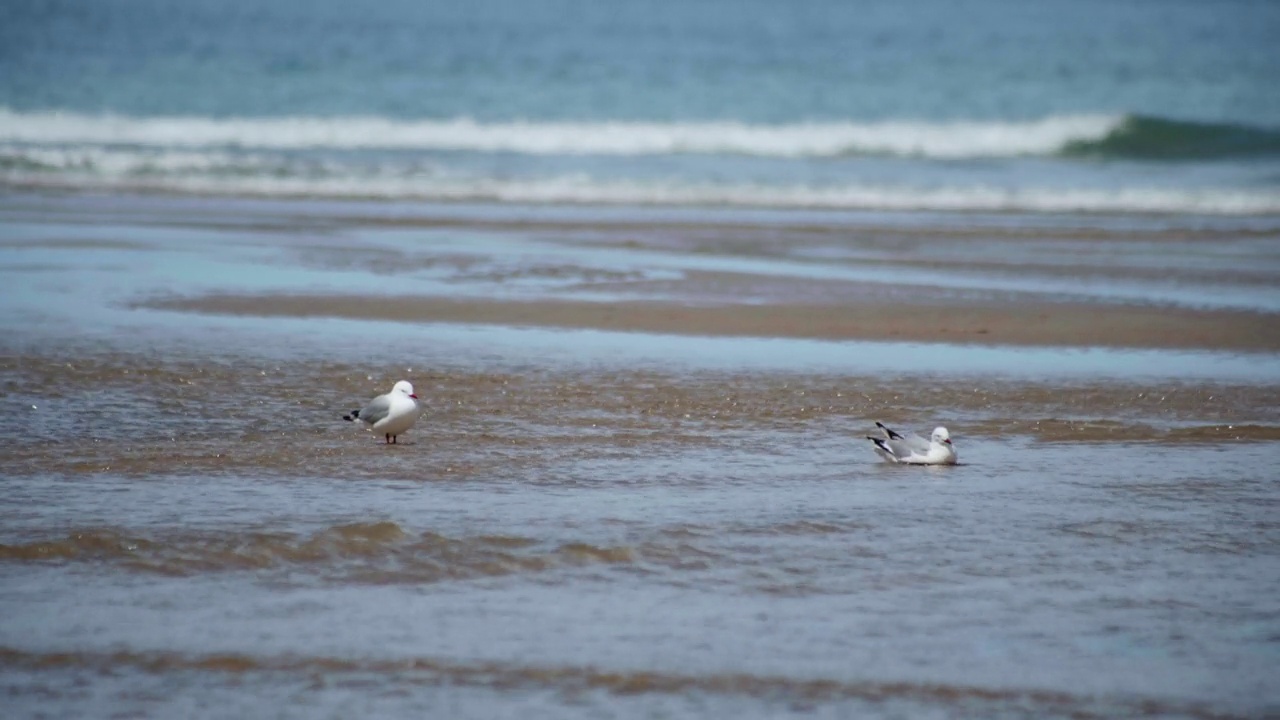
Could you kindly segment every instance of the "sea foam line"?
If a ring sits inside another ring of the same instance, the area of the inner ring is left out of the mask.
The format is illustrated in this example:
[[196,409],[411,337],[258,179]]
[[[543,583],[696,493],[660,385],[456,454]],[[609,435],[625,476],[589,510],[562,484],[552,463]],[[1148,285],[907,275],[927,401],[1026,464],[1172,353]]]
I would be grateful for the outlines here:
[[1101,140],[1125,124],[1124,115],[1069,115],[1026,121],[951,121],[813,122],[764,126],[734,122],[479,122],[469,118],[405,121],[374,117],[293,117],[273,118],[135,117],[54,112],[20,113],[0,108],[0,141],[38,145],[94,144],[171,148],[327,149],[340,150],[384,149],[521,153],[537,155],[607,155],[732,154],[782,158],[825,157],[866,154],[929,157],[944,159],[1053,155],[1076,143]]
[[1230,215],[1280,215],[1280,192],[1268,190],[1132,188],[1055,188],[983,186],[925,187],[859,184],[829,186],[678,182],[603,181],[580,174],[524,180],[490,178],[353,176],[282,177],[271,175],[228,176],[206,175],[146,175],[10,170],[0,172],[0,186],[98,191],[148,192],[271,198],[306,198],[543,204],[688,206],[795,209],[988,212],[1079,212]]

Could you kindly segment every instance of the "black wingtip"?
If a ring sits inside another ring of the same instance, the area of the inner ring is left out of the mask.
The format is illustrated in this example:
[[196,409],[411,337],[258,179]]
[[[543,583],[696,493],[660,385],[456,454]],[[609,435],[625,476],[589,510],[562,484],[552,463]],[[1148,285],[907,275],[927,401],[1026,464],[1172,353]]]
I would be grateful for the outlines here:
[[347,421],[354,421],[358,419],[359,415],[359,410],[353,410],[348,414],[343,416],[343,419]]
[[892,439],[902,439],[902,436],[886,426],[882,422],[876,421],[876,426],[883,430]]

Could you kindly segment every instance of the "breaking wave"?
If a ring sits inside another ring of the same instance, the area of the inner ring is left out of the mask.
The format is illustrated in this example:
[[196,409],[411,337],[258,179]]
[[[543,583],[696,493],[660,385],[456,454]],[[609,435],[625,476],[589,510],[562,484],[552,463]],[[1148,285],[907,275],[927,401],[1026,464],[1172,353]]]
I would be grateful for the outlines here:
[[880,155],[947,159],[1065,155],[1128,158],[1205,158],[1280,154],[1280,131],[1227,124],[1196,123],[1133,115],[1065,115],[1025,121],[945,121],[813,122],[773,125],[748,124],[737,122],[481,122],[467,118],[410,121],[375,117],[283,117],[275,118],[135,117],[54,112],[20,113],[0,109],[0,142],[40,145],[97,145],[165,148],[319,149],[346,150],[367,149],[522,153],[536,155],[606,155],[725,154],[787,158]]
[[[406,121],[371,117],[219,118],[20,113],[0,108],[0,184],[22,188],[202,194],[259,197],[586,204],[675,205],[861,210],[1280,214],[1280,194],[1272,184],[1231,183],[1229,187],[1140,187],[1141,172],[1119,184],[1082,188],[1038,187],[1016,172],[997,185],[977,170],[964,182],[939,181],[926,173],[929,164],[978,159],[1040,158],[1073,164],[1083,159],[1196,160],[1280,155],[1280,132],[1253,127],[1192,123],[1128,115],[1059,116],[1024,122],[851,122],[754,125],[732,122],[526,122],[484,123],[469,119]],[[776,164],[853,156],[900,157],[920,161],[925,175],[895,183],[868,179],[855,167],[836,171],[783,170]],[[650,166],[634,170],[624,159],[679,155],[694,158],[680,163],[703,163],[699,172],[655,177]],[[763,168],[746,176],[739,172],[742,158],[758,158]],[[501,155],[532,158],[514,174]]]
[[1069,157],[1087,157],[1153,160],[1206,160],[1280,155],[1280,130],[1260,128],[1234,124],[1185,122],[1145,116],[1129,116],[1103,136],[1095,139],[1079,138],[1068,141],[1060,150],[1061,155]]

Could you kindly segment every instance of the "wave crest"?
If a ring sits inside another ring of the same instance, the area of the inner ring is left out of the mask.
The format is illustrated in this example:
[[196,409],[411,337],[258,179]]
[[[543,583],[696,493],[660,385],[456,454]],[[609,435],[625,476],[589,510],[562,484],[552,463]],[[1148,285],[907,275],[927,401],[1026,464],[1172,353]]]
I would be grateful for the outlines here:
[[858,155],[886,155],[949,159],[1051,155],[1068,148],[1101,142],[1126,124],[1126,116],[1110,115],[1059,116],[1020,122],[954,121],[813,122],[777,125],[756,125],[737,122],[514,122],[482,123],[469,118],[405,121],[374,117],[332,117],[239,118],[98,116],[55,112],[22,114],[0,109],[0,141],[38,145],[116,145],[165,148],[200,148],[458,151],[542,155],[618,155],[719,154],[785,158],[813,158]]
[[377,117],[281,117],[277,118],[135,117],[54,112],[18,113],[0,108],[0,141],[38,145],[95,145],[193,149],[224,148],[276,150],[402,150],[565,155],[636,156],[682,154],[709,154],[788,158],[814,158],[869,155],[954,159],[1045,156],[1145,159],[1206,159],[1280,154],[1280,130],[1225,123],[1192,122],[1138,115],[1108,114],[1063,115],[1024,121],[944,121],[812,122],[772,125],[731,122],[479,122],[469,118],[409,121]]
[[1101,138],[1075,138],[1065,143],[1060,154],[1069,157],[1125,158],[1147,160],[1206,160],[1239,157],[1269,156],[1280,154],[1280,131],[1233,124],[1178,121],[1146,116],[1129,116]]

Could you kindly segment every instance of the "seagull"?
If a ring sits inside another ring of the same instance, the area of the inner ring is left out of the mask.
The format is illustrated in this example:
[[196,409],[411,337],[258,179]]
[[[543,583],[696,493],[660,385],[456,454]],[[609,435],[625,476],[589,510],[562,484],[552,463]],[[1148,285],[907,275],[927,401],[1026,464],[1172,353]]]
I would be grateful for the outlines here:
[[957,462],[958,454],[952,443],[948,430],[940,426],[934,429],[929,440],[913,433],[903,436],[878,421],[875,425],[885,433],[885,438],[866,436],[875,444],[875,451],[888,462],[895,463],[921,465],[932,465],[953,464]]
[[343,416],[344,420],[350,421],[361,420],[372,430],[383,433],[387,444],[397,443],[397,435],[404,433],[414,425],[421,411],[419,403],[411,383],[403,380],[396,383],[390,392],[373,398],[362,408]]

